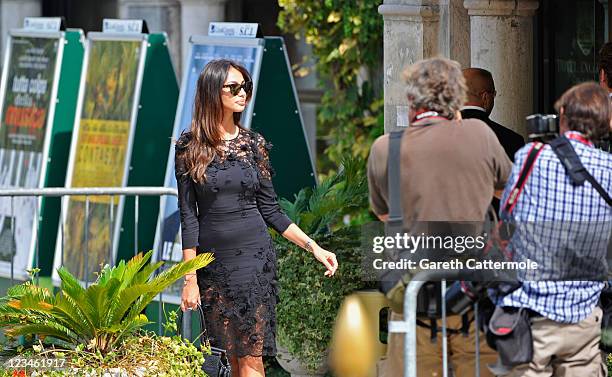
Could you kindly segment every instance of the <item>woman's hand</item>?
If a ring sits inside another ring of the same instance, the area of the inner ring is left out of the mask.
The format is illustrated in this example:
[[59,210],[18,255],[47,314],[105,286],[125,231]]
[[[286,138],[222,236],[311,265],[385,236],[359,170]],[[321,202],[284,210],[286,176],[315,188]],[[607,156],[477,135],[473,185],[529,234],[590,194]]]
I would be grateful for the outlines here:
[[182,291],[181,303],[180,307],[183,312],[189,310],[196,309],[199,304],[200,306],[200,294],[198,285],[195,276],[190,277],[192,278],[187,279]]
[[313,245],[313,249],[312,252],[316,259],[323,263],[327,269],[324,275],[329,277],[333,276],[336,271],[338,267],[338,263],[335,254],[324,249],[317,245]]

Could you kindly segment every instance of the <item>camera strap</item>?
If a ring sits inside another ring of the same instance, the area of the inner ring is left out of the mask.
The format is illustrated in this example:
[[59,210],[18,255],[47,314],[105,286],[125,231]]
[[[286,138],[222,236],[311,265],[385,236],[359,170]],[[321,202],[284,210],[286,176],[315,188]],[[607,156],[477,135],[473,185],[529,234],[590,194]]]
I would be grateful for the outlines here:
[[[385,226],[385,232],[387,236],[395,235],[401,232],[403,227],[403,215],[401,207],[401,190],[400,167],[400,160],[401,140],[404,129],[400,129],[389,132],[389,139],[387,169],[388,216]],[[403,275],[400,270],[392,269],[388,271],[383,271],[380,280],[380,290],[386,294],[394,288],[399,280],[403,279]],[[397,250],[393,250],[385,249],[385,255],[388,260],[394,261],[400,258]]]
[[395,233],[401,231],[403,223],[403,215],[401,205],[401,178],[400,180],[401,141],[404,130],[397,130],[399,131],[394,131],[389,134],[388,171],[387,170],[388,185],[388,201],[389,211],[387,223],[387,234]]
[[[544,144],[540,142],[534,142],[522,166],[517,180],[510,192],[503,206],[500,206],[500,217],[493,233],[495,236],[488,242],[485,250],[485,254],[490,252],[495,244],[494,239],[496,239],[500,250],[504,255],[506,259],[511,260],[512,256],[507,249],[508,239],[503,237],[509,237],[509,232],[505,231],[504,224],[510,214],[513,210],[517,202],[519,197],[523,190],[528,178],[532,171],[536,160],[544,148]],[[508,287],[506,288],[511,291],[518,288],[514,286],[512,288]]]
[[587,180],[606,202],[610,206],[612,206],[612,198],[592,175],[588,171],[582,163],[579,157],[567,137],[562,135],[550,142],[552,149],[559,159],[564,167],[571,181],[574,186],[582,186]]
[[543,150],[544,144],[540,142],[534,142],[524,163],[519,174],[519,178],[510,192],[505,203],[501,208],[501,217],[500,221],[512,212],[525,185],[527,180],[533,169],[534,164],[537,158]]

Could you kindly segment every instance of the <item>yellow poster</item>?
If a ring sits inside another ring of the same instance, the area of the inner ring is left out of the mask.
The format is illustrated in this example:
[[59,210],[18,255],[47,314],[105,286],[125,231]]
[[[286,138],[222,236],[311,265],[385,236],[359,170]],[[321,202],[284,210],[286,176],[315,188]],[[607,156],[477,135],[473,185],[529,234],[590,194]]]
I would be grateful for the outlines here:
[[[87,68],[85,90],[72,166],[71,187],[121,187],[126,179],[126,167],[129,158],[128,154],[132,112],[141,50],[141,41],[122,41],[92,40],[90,44],[89,60]],[[110,196],[89,196],[88,200],[83,196],[74,196],[69,199],[63,240],[64,256],[63,264],[81,280],[92,281],[95,277],[94,272],[99,270],[101,264],[109,263],[114,259],[115,251],[111,242],[118,223],[119,196],[114,196],[112,202]]]
[[[118,187],[122,186],[124,175],[126,151],[128,144],[130,126],[129,121],[120,121],[89,119],[82,119],[79,132],[79,141],[77,145],[73,177],[72,182],[72,187]],[[110,198],[105,196],[92,196],[89,202],[104,203],[110,203]],[[74,197],[74,200],[85,201],[85,197]],[[118,204],[117,196],[114,204]]]

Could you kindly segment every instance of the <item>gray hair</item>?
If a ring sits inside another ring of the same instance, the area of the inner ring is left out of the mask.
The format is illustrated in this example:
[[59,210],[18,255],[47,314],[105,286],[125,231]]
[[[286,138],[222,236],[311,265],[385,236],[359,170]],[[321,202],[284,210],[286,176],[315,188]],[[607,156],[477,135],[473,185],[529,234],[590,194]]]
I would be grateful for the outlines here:
[[432,58],[419,61],[408,67],[404,72],[404,79],[406,83],[406,93],[412,109],[424,109],[437,112],[442,116],[449,119],[453,119],[456,112],[460,110],[466,100],[467,86],[459,63],[455,61],[443,58]]

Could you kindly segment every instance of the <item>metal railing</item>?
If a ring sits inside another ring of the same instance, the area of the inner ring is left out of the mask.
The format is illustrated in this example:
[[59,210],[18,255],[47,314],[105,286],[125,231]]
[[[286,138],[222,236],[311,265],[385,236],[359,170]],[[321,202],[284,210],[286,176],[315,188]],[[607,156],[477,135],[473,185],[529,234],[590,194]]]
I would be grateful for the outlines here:
[[[144,196],[160,196],[160,210],[162,212],[161,199],[164,195],[178,197],[177,189],[164,187],[98,187],[96,188],[51,188],[29,189],[0,189],[0,197],[11,197],[11,228],[13,239],[15,235],[14,216],[14,197],[35,197],[37,201],[45,197],[58,197],[85,196],[85,243],[84,264],[85,286],[89,283],[88,249],[89,209],[91,196],[109,196],[110,238],[109,265],[114,266],[113,230],[115,225],[114,202],[116,197],[134,196],[134,254],[138,254],[139,229],[139,197]],[[60,243],[61,261],[60,265],[64,265],[64,203],[60,203],[59,226],[62,239]],[[36,231],[36,236],[33,263],[33,268],[39,269],[39,243],[40,231]],[[162,332],[162,304],[163,294],[160,292],[158,303],[158,331]],[[36,228],[41,220],[39,213],[40,209],[38,203],[34,206],[35,210],[34,219]],[[10,269],[10,285],[14,285],[15,280],[14,273],[14,258],[11,258]],[[39,284],[39,274],[35,274],[35,283]],[[163,229],[163,218],[159,229]],[[161,256],[160,251],[156,255]]]
[[[462,271],[422,271],[415,275],[405,289],[403,307],[403,321],[389,321],[389,333],[405,333],[404,352],[404,377],[417,377],[417,298],[420,288],[428,281],[441,281],[441,318],[443,377],[448,377],[448,342],[447,331],[446,286],[447,280],[459,280],[462,276]],[[475,346],[475,376],[480,377],[480,338],[478,326],[478,305],[474,304]]]

